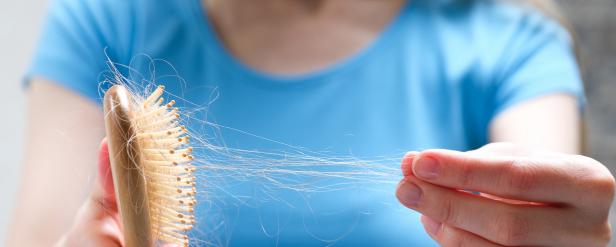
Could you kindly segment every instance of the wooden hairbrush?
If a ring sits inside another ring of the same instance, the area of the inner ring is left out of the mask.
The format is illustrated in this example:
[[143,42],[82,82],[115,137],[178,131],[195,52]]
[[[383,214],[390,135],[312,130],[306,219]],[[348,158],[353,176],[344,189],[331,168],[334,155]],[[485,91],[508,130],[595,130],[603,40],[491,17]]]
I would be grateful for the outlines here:
[[146,247],[166,243],[188,246],[189,242],[186,232],[190,230],[195,222],[193,208],[195,204],[196,180],[192,174],[196,169],[190,164],[193,159],[191,155],[192,148],[188,146],[189,138],[186,128],[178,124],[179,114],[177,108],[173,108],[175,101],[171,101],[165,104],[162,97],[164,86],[159,86],[147,97],[132,95],[124,86],[114,85],[105,93],[104,104],[105,122],[113,181],[119,210],[122,221],[125,244],[128,247]]

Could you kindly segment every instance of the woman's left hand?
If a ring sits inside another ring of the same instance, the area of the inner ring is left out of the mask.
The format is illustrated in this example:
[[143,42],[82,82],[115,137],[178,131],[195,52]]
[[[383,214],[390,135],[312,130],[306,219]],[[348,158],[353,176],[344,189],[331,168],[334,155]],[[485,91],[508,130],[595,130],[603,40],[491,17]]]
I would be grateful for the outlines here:
[[425,229],[441,246],[607,246],[611,233],[608,216],[615,189],[614,178],[606,167],[594,160],[585,156],[533,151],[521,148],[511,144],[495,143],[474,151],[460,152],[444,150],[431,150],[407,154],[401,163],[405,177],[399,185],[396,194],[402,204],[423,214],[422,219]]

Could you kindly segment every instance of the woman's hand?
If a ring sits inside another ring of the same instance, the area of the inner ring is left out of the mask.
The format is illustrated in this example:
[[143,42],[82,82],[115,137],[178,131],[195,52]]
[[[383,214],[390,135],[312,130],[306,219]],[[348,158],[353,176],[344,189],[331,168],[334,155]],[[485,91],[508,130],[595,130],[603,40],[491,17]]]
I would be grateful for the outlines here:
[[[73,226],[69,232],[64,235],[56,245],[58,247],[86,246],[93,247],[122,247],[124,244],[120,215],[116,201],[108,150],[106,139],[103,139],[100,146],[98,161],[98,179],[90,196],[82,206],[76,216]],[[174,247],[177,245],[165,244],[160,247]]]
[[615,189],[615,181],[609,170],[600,163],[585,156],[532,151],[523,149],[511,144],[497,143],[469,152],[459,152],[443,150],[432,150],[407,154],[401,163],[405,177],[399,185],[396,194],[402,204],[421,213],[425,231],[442,246],[606,246],[610,239],[610,230],[608,215]]
[[115,198],[113,183],[111,174],[107,144],[106,140],[102,140],[98,160],[98,179],[90,196],[82,206],[76,216],[73,226],[70,231],[63,236],[56,246],[66,247],[71,246],[114,247],[123,246],[123,236],[121,230],[120,218]]

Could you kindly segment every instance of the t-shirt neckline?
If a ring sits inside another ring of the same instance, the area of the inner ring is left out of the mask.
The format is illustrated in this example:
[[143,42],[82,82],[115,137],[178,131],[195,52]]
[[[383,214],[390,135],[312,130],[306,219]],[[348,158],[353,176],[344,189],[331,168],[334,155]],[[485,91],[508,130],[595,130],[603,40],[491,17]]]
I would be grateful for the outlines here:
[[405,18],[409,13],[413,1],[409,1],[405,2],[398,12],[382,29],[376,38],[357,51],[337,61],[330,65],[308,72],[289,75],[282,75],[265,72],[251,67],[232,55],[230,51],[225,47],[218,35],[215,31],[206,9],[201,0],[193,0],[193,5],[194,23],[198,30],[202,39],[210,46],[206,50],[215,54],[214,55],[226,68],[249,78],[253,83],[256,82],[280,84],[294,84],[312,81],[318,81],[354,67],[366,60],[370,59],[370,55],[384,48],[388,47],[389,40],[394,39],[395,34],[400,30]]

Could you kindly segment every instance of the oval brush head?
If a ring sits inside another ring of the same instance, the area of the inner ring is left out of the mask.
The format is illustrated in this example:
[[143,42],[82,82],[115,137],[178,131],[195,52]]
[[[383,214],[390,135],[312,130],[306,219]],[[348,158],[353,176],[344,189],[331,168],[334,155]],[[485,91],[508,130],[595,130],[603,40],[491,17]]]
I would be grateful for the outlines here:
[[122,221],[125,243],[129,247],[152,246],[160,242],[176,244],[182,246],[188,246],[188,239],[186,232],[191,229],[194,223],[193,207],[196,202],[195,197],[196,190],[195,183],[196,179],[192,174],[195,169],[190,163],[193,158],[191,154],[192,148],[187,146],[189,138],[185,127],[178,124],[179,113],[177,108],[172,108],[175,101],[164,104],[161,96],[164,90],[163,86],[158,87],[145,99],[130,94],[126,88],[116,84],[105,93],[104,102],[105,121],[111,165],[117,201]]

